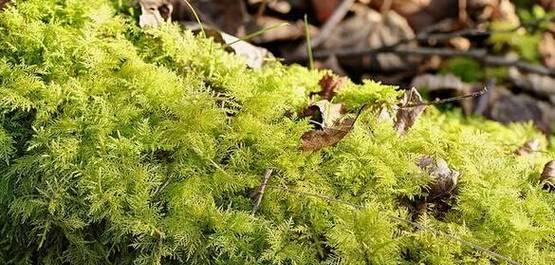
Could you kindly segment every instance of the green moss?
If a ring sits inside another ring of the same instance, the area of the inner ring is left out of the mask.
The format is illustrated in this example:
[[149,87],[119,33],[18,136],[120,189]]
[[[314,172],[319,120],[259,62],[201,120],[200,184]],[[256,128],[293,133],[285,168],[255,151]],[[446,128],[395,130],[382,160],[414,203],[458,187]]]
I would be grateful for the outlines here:
[[[333,101],[345,104],[352,113],[365,103],[374,106],[361,114],[352,132],[335,146],[313,153],[299,152],[300,138],[312,126],[295,115],[308,105],[310,93],[318,90],[318,82],[323,73],[296,66],[287,67],[275,62],[260,70],[247,69],[241,59],[224,51],[219,45],[170,25],[144,31],[137,27],[126,6],[116,1],[50,0],[19,1],[0,15],[0,224],[0,264],[362,264],[496,264],[490,255],[424,229],[417,229],[401,220],[415,217],[402,201],[424,195],[429,177],[414,164],[422,154],[442,158],[462,174],[457,197],[440,219],[431,213],[418,216],[418,223],[480,245],[525,264],[550,264],[555,257],[555,196],[542,190],[537,183],[542,165],[554,155],[552,150],[517,158],[511,151],[532,137],[542,138],[530,125],[502,126],[492,122],[463,118],[458,114],[442,114],[431,107],[405,136],[397,136],[391,122],[378,120],[377,109],[394,107],[400,94],[392,87],[369,82],[359,87],[349,82]],[[257,189],[267,168],[275,169],[257,214],[250,215],[254,203],[250,194]],[[336,198],[360,207],[325,200],[302,192]],[[283,184],[298,192],[284,191]]]

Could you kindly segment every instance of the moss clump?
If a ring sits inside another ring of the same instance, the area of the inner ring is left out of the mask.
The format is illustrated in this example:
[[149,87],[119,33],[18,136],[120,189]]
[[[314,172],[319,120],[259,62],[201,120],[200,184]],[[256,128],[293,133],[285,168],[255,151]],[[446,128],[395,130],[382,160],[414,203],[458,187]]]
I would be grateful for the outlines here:
[[[323,73],[272,63],[258,71],[247,69],[241,61],[208,39],[198,38],[171,25],[144,31],[116,10],[128,10],[117,1],[51,0],[19,1],[0,15],[0,264],[502,264],[506,262],[447,237],[414,227],[403,221],[412,219],[428,227],[477,244],[524,264],[551,264],[555,257],[555,195],[542,190],[538,183],[540,169],[549,158],[550,151],[517,158],[511,151],[538,134],[528,125],[515,125],[508,128],[489,122],[463,119],[455,114],[443,115],[431,108],[405,136],[397,136],[390,122],[379,121],[377,110],[364,111],[351,132],[335,146],[316,152],[299,152],[300,137],[311,128],[308,121],[294,115],[306,107]],[[456,196],[439,217],[433,205],[416,215],[404,202],[425,196],[430,176],[415,165],[419,157],[426,155],[443,159],[461,174]],[[381,107],[392,107],[400,94],[392,88],[369,82],[362,86],[350,84],[334,99],[353,111],[365,103]],[[249,195],[257,189],[267,168],[275,170],[258,211],[251,216],[254,201]],[[341,200],[357,207],[305,194],[306,192]]]

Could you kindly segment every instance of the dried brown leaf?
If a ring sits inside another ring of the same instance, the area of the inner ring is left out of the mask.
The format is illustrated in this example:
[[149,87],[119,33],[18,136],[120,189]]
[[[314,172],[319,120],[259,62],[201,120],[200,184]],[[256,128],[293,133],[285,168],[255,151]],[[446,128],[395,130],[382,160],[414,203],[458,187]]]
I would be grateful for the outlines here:
[[316,151],[326,147],[333,146],[339,142],[351,131],[354,120],[352,119],[345,119],[345,120],[338,122],[335,126],[331,127],[324,128],[321,130],[315,130],[309,131],[303,134],[301,138],[301,151]]
[[541,175],[541,182],[539,182],[543,185],[544,189],[551,191],[555,190],[555,160],[552,160],[547,163],[544,167],[543,171]]
[[395,131],[401,135],[405,134],[415,123],[421,113],[425,110],[426,106],[417,104],[424,104],[422,97],[415,88],[413,88],[407,91],[406,91],[398,109],[394,126]]
[[429,187],[427,201],[432,201],[443,198],[450,197],[458,184],[458,180],[460,173],[452,169],[450,169],[446,161],[442,159],[435,159],[429,156],[424,156],[418,160],[417,164],[420,168],[428,173],[432,179],[432,181]]
[[347,78],[345,77],[339,77],[329,73],[327,73],[320,79],[319,84],[322,90],[317,94],[323,99],[327,99],[325,100],[331,101],[334,96],[340,91],[347,80]]
[[514,153],[519,156],[525,156],[535,152],[539,151],[541,147],[541,142],[537,139],[534,139],[527,141],[524,145],[520,146]]

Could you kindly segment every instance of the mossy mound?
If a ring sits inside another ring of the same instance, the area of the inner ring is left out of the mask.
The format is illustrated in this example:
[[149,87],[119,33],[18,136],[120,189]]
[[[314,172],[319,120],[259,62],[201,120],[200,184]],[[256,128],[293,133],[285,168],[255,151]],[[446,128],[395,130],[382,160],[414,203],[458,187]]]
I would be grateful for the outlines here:
[[[224,51],[220,45],[171,25],[144,31],[124,12],[127,8],[121,1],[47,0],[27,0],[8,7],[0,16],[0,264],[504,264],[508,262],[491,251],[522,264],[552,264],[555,259],[555,194],[544,191],[538,182],[542,167],[554,153],[548,150],[518,157],[511,152],[529,139],[542,137],[529,125],[514,125],[509,128],[481,120],[461,118],[458,114],[441,114],[431,107],[405,135],[398,136],[391,122],[378,119],[378,109],[396,106],[400,93],[393,88],[370,82],[363,85],[346,84],[335,100],[354,113],[364,102],[372,106],[361,114],[351,132],[337,144],[312,153],[300,151],[300,138],[313,127],[298,115],[309,103],[309,95],[320,90],[318,82],[324,73],[272,62],[259,71],[246,68],[240,58]],[[455,195],[441,209],[430,203],[416,213],[411,206],[426,194],[430,176],[415,164],[422,155],[442,159],[461,174]],[[257,190],[267,169],[274,169],[257,213],[251,214],[255,201],[250,195]],[[478,245],[488,250],[474,248],[463,241]]]

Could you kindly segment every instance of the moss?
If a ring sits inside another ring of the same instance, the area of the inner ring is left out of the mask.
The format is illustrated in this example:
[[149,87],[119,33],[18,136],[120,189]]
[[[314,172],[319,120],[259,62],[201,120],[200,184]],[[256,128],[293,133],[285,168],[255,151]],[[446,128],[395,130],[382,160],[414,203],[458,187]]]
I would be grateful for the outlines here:
[[[403,220],[413,219],[430,228],[477,244],[525,264],[550,264],[555,257],[555,197],[537,185],[541,167],[553,154],[552,149],[519,158],[511,152],[530,138],[541,136],[529,125],[506,126],[475,119],[466,119],[455,113],[442,114],[431,107],[404,136],[396,135],[392,123],[378,119],[378,108],[393,108],[400,93],[395,88],[370,82],[360,86],[348,83],[334,100],[353,112],[366,102],[374,107],[362,113],[352,131],[335,146],[311,153],[298,151],[302,134],[311,128],[308,121],[295,115],[308,106],[310,93],[319,90],[318,81],[324,73],[272,62],[259,71],[246,68],[242,60],[224,51],[220,45],[172,25],[143,31],[136,26],[126,6],[118,2],[71,0],[63,1],[21,0],[0,15],[0,195],[0,264],[394,264],[493,264],[495,257],[424,229],[416,229]],[[442,158],[462,174],[457,195],[440,219],[430,211],[415,215],[402,201],[424,195],[430,179],[414,162],[424,154]],[[250,195],[257,189],[267,168],[275,169],[257,214],[250,215],[254,202]],[[313,196],[306,193],[335,198],[358,207]]]

